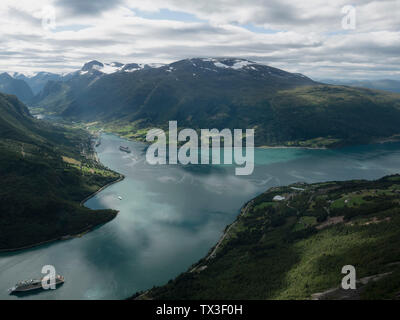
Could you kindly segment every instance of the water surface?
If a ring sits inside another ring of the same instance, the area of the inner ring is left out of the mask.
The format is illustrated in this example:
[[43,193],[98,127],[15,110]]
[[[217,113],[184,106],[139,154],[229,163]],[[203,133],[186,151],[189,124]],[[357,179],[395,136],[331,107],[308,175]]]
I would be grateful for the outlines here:
[[[86,206],[94,209],[113,208],[121,211],[115,220],[81,237],[15,253],[0,254],[0,299],[118,299],[125,298],[140,290],[148,289],[155,285],[161,285],[185,270],[205,255],[221,235],[226,225],[232,222],[245,202],[272,186],[283,185],[299,181],[314,182],[330,180],[344,180],[357,178],[372,179],[400,171],[400,144],[396,143],[346,148],[334,150],[278,149],[256,149],[255,171],[251,176],[239,177],[234,175],[234,166],[181,166],[177,165],[151,166],[144,161],[145,145],[135,142],[128,142],[112,135],[105,134],[97,151],[103,164],[125,175],[127,179],[106,189],[87,202]],[[40,276],[42,265],[53,264],[59,273],[65,276],[67,282],[56,291],[38,293],[20,298],[7,295],[7,289],[19,281]],[[128,145],[132,151],[131,155],[118,151],[119,145]]]

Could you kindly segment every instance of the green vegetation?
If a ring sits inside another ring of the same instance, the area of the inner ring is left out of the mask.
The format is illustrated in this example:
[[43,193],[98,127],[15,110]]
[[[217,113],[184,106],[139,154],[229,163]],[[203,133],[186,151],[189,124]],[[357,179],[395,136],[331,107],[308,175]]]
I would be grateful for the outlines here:
[[389,91],[391,92],[400,93],[400,81],[391,79],[379,79],[377,80],[330,80],[324,81],[324,82],[332,84],[337,84],[350,86],[357,87],[361,87],[379,90]]
[[317,224],[317,218],[312,216],[302,216],[295,225],[293,230],[296,231],[302,230],[305,229],[312,227]]
[[45,122],[33,119],[24,105],[13,96],[0,94],[0,175],[1,179],[0,194],[0,250],[20,248],[82,232],[113,219],[117,213],[112,210],[102,210],[94,211],[79,205],[82,200],[103,186],[118,179],[120,175],[111,171],[95,161],[92,148],[93,142],[88,133],[82,130],[74,130],[61,125],[55,126]]
[[366,89],[338,86],[318,85],[279,91],[274,98],[271,104],[272,109],[281,126],[282,140],[287,141],[286,145],[294,145],[314,147],[330,147],[348,144],[359,144],[373,142],[381,138],[395,136],[398,126],[400,107],[400,96],[397,94]]
[[[355,265],[357,272],[357,279],[384,274],[373,281],[357,285],[361,288],[355,294],[356,298],[369,299],[393,299],[400,295],[400,175],[394,175],[375,181],[354,181],[321,183],[299,185],[304,191],[283,187],[272,188],[249,202],[242,210],[241,214],[228,230],[225,237],[216,250],[215,255],[209,255],[201,260],[188,271],[161,287],[155,288],[141,295],[140,298],[165,299],[310,299],[313,294],[339,287],[343,276],[340,271],[344,265]],[[278,194],[285,196],[285,201],[275,202],[271,199]],[[340,299],[344,297],[344,293],[340,292],[331,298]]]

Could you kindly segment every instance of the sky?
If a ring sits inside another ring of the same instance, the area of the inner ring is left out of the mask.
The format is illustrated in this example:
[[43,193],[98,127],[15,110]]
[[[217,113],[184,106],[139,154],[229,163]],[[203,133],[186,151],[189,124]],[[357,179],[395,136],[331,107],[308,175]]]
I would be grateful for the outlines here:
[[297,1],[280,0],[66,0],[0,0],[0,70],[6,72],[18,72],[29,74],[40,71],[64,73],[80,69],[85,62],[95,59],[104,62],[141,63],[169,63],[177,60],[196,57],[234,57],[243,58],[293,72],[299,72],[316,79],[380,79],[385,78],[400,79],[400,0],[338,0],[334,1],[318,0]]

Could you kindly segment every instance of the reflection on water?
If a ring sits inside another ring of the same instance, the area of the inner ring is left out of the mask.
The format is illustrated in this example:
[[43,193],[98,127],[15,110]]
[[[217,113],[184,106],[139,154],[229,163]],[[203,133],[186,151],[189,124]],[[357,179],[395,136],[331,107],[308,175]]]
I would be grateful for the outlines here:
[[[123,141],[119,138],[111,135],[103,135],[102,144],[98,149],[99,157],[104,164],[126,176],[125,180],[108,188],[86,203],[91,208],[113,208],[121,211],[116,219],[81,238],[50,244],[21,252],[0,255],[0,299],[18,298],[7,295],[7,289],[19,281],[40,276],[42,265],[53,264],[59,273],[65,276],[66,282],[60,289],[24,297],[28,299],[114,299],[125,298],[139,290],[162,284],[174,277],[206,254],[218,239],[226,225],[234,220],[244,202],[270,187],[301,181],[311,182],[357,178],[371,179],[399,171],[400,144],[391,144],[355,147],[338,150],[272,149],[256,149],[255,170],[251,176],[234,176],[235,166],[181,166],[177,165],[151,166],[145,162],[145,146],[140,143]],[[118,151],[119,145],[127,145],[132,151],[131,155]]]

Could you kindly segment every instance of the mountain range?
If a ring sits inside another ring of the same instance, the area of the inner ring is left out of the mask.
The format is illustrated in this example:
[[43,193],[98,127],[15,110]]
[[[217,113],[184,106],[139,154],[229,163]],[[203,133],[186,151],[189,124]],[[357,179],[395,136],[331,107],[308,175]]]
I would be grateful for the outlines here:
[[23,80],[28,84],[32,91],[34,95],[38,94],[45,86],[46,85],[48,81],[59,81],[63,79],[63,75],[56,74],[54,73],[44,72],[40,72],[31,76],[27,76],[23,74],[19,73],[15,73],[11,76],[15,79],[19,80]]
[[16,79],[12,77],[7,73],[3,73],[1,74],[0,75],[0,92],[11,94],[18,96],[21,101],[26,102],[30,102],[32,99],[34,95],[31,89],[27,83],[23,80],[19,79]]
[[331,147],[349,144],[367,143],[390,138],[399,134],[400,108],[400,95],[393,93],[349,86],[327,85],[313,80],[301,74],[292,73],[244,59],[230,58],[192,58],[168,64],[104,63],[94,60],[87,63],[79,70],[48,81],[37,95],[31,99],[29,105],[39,111],[58,115],[70,120],[90,122],[128,138],[143,140],[147,129],[155,127],[167,128],[168,121],[177,120],[179,127],[202,128],[255,128],[255,145],[275,145],[321,147]]

